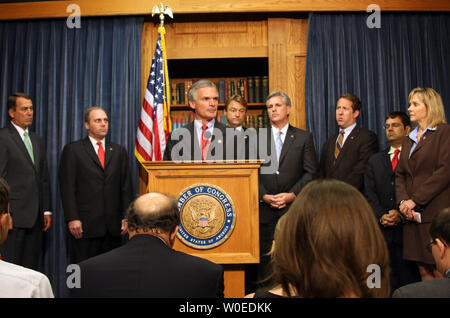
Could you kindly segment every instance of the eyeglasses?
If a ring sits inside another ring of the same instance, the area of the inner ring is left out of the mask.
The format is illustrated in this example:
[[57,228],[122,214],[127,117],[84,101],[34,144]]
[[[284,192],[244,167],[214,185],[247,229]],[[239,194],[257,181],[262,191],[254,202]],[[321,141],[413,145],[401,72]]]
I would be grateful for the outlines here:
[[398,123],[393,123],[391,124],[387,124],[383,125],[384,129],[389,129],[390,127],[394,128],[398,128],[402,126],[402,124]]
[[430,253],[432,253],[432,245],[435,245],[436,243],[434,239],[433,241],[427,244],[426,247],[427,251]]

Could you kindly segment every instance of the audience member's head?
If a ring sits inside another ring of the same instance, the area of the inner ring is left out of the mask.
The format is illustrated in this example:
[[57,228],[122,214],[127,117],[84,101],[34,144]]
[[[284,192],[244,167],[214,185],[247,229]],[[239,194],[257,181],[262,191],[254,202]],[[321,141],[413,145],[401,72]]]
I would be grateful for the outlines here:
[[0,245],[2,245],[6,239],[8,235],[8,231],[12,228],[12,220],[9,213],[10,188],[6,181],[0,177]]
[[[295,200],[280,225],[282,229],[278,231],[275,237],[276,244],[272,254],[273,277],[274,283],[282,286],[284,294],[288,296],[309,297],[387,297],[390,291],[389,282],[389,257],[385,241],[370,206],[360,192],[356,188],[338,180],[321,179],[313,181],[305,186]],[[372,263],[380,267],[380,288],[370,288],[367,281],[372,272],[368,268]]]
[[173,246],[180,221],[180,217],[176,202],[174,199],[164,194],[154,192],[142,195],[132,202],[128,208],[126,218],[129,235],[131,239],[134,235],[145,234],[157,236],[161,238],[171,247]]
[[434,218],[431,224],[429,232],[432,240],[429,245],[430,250],[436,263],[437,270],[442,274],[445,275],[445,272],[450,269],[450,207],[438,212]]

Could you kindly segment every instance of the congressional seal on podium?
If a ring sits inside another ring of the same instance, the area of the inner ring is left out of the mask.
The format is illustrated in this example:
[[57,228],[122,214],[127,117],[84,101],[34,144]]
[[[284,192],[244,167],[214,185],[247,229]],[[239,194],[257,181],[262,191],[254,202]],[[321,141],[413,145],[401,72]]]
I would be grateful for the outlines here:
[[190,186],[181,191],[177,198],[177,204],[180,214],[181,223],[176,236],[185,244],[196,249],[208,249],[213,248],[222,244],[228,239],[234,229],[236,220],[236,213],[235,206],[230,196],[221,188],[212,184],[202,183],[198,183]]

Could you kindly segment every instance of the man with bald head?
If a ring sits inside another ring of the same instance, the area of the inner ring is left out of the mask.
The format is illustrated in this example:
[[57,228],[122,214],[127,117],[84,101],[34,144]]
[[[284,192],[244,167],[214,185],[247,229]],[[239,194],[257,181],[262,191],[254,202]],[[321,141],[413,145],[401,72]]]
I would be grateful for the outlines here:
[[80,263],[81,282],[80,287],[72,289],[72,297],[102,297],[113,298],[117,297],[144,298],[188,298],[223,297],[224,284],[222,267],[207,260],[176,251],[172,249],[180,221],[180,217],[176,202],[173,198],[160,193],[148,193],[141,196],[131,203],[127,211],[126,220],[130,241],[123,246],[101,255],[89,259]]

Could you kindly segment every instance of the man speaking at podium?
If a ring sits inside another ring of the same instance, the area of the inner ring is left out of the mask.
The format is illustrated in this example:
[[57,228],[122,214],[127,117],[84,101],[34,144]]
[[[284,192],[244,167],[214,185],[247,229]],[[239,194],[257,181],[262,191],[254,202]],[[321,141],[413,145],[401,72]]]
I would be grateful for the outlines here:
[[225,157],[225,136],[226,126],[216,120],[218,108],[218,103],[219,97],[217,88],[215,84],[208,80],[199,80],[192,85],[188,92],[188,100],[189,106],[194,112],[194,121],[178,129],[173,131],[169,137],[163,157],[163,160],[183,161],[198,160],[212,160],[217,159],[222,161]]

